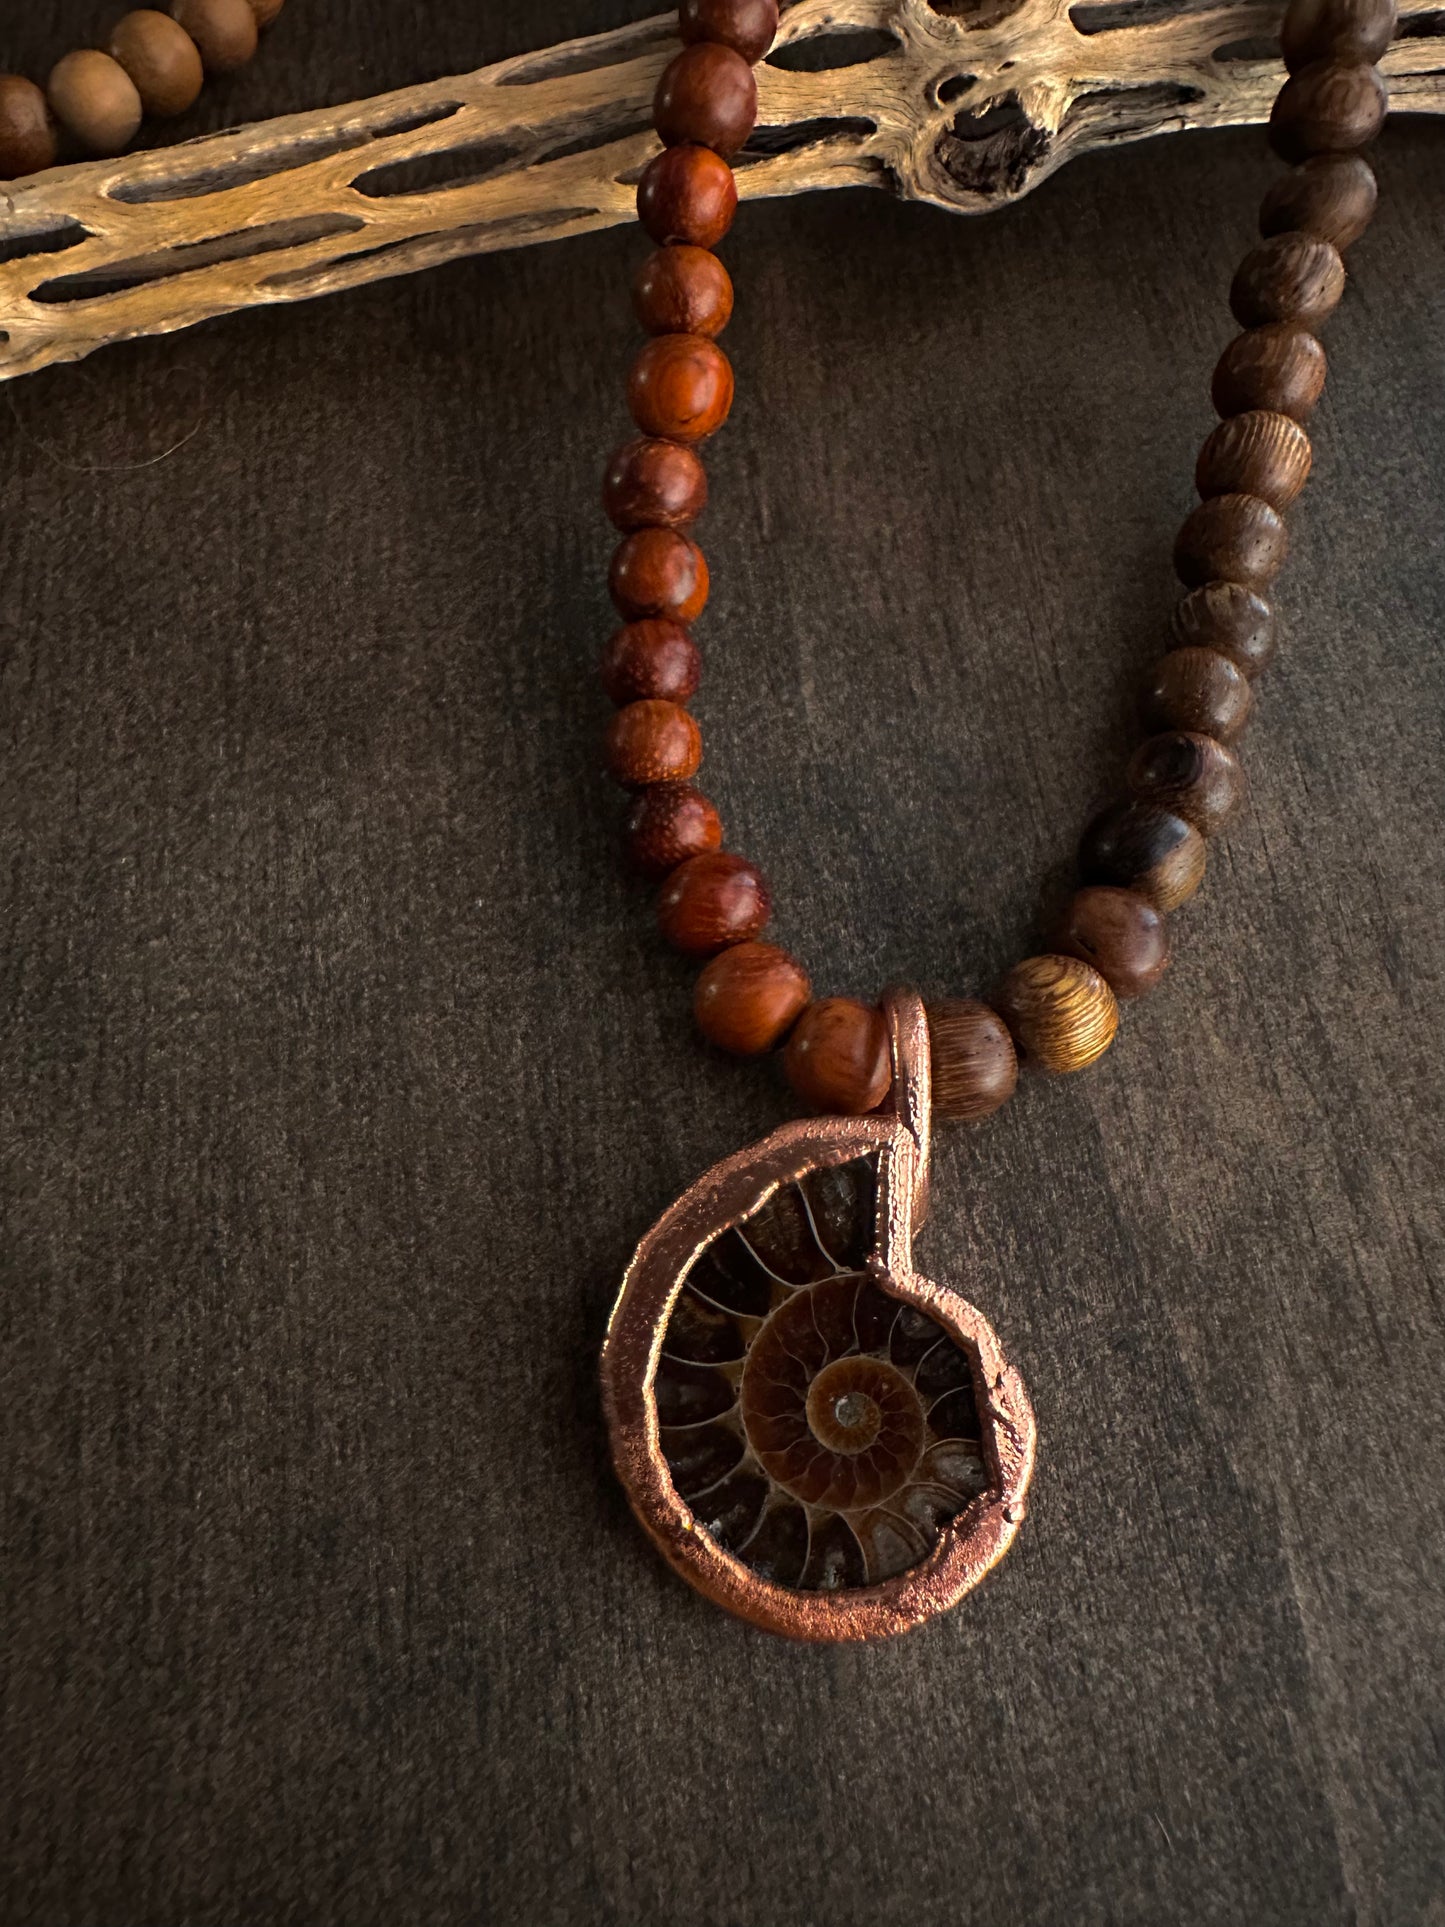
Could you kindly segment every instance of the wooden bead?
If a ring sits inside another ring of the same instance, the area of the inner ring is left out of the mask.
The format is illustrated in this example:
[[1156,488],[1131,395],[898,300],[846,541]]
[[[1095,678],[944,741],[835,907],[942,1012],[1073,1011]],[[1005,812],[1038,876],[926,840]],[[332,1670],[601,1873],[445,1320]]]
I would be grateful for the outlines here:
[[1166,919],[1152,904],[1135,891],[1099,884],[1079,890],[1072,897],[1050,939],[1052,951],[1078,959],[1096,969],[1119,1000],[1133,999],[1153,989],[1161,979],[1169,963],[1170,947]]
[[730,47],[750,63],[756,63],[769,51],[777,32],[779,11],[777,0],[683,0],[679,10],[679,31],[683,41],[690,44],[709,41]]
[[1212,396],[1216,410],[1223,418],[1256,409],[1270,409],[1304,423],[1311,416],[1323,391],[1327,370],[1326,352],[1318,339],[1299,323],[1277,323],[1247,330],[1228,345],[1217,366],[1213,379]]
[[1157,661],[1142,693],[1141,712],[1147,728],[1159,732],[1177,730],[1208,735],[1230,743],[1245,727],[1253,706],[1252,686],[1244,673],[1228,656],[1207,647],[1178,647]]
[[1157,804],[1183,818],[1207,837],[1217,833],[1235,814],[1245,789],[1243,770],[1235,755],[1214,737],[1197,732],[1171,731],[1150,738],[1138,748],[1128,767],[1127,781],[1131,794],[1139,800]]
[[981,1001],[947,1000],[927,1008],[931,1060],[933,1113],[960,1122],[978,1122],[996,1112],[1016,1090],[1018,1072],[1017,1055],[1011,1034],[998,1013]]
[[1270,323],[1297,322],[1313,328],[1327,318],[1338,305],[1346,286],[1346,269],[1338,251],[1331,243],[1306,234],[1291,232],[1266,239],[1246,256],[1232,283],[1230,298],[1233,314],[1246,329]]
[[648,342],[638,353],[629,378],[628,403],[636,424],[649,436],[691,443],[708,438],[720,428],[731,410],[735,380],[727,357],[711,338],[691,335],[662,335]]
[[197,100],[205,77],[199,52],[189,34],[173,18],[149,8],[128,13],[114,29],[107,50],[133,81],[146,113],[159,118],[170,118],[183,113]]
[[1259,224],[1261,234],[1267,238],[1292,231],[1306,232],[1343,250],[1361,237],[1374,215],[1378,197],[1377,179],[1370,165],[1357,153],[1316,155],[1281,178],[1266,195],[1262,205]]
[[263,29],[271,24],[276,19],[283,8],[286,0],[247,0],[259,26]]
[[1323,60],[1305,67],[1288,80],[1274,101],[1269,124],[1269,138],[1276,152],[1293,163],[1315,154],[1353,152],[1375,139],[1388,113],[1389,92],[1376,66],[1363,61]]
[[1268,584],[1281,569],[1289,551],[1287,533],[1278,512],[1262,499],[1244,494],[1227,494],[1204,500],[1186,519],[1176,543],[1174,557],[1177,576],[1189,587],[1220,579],[1252,586]]
[[602,654],[601,677],[606,696],[618,705],[652,698],[685,705],[695,692],[700,682],[701,657],[685,626],[668,619],[645,619],[622,626],[611,636]]
[[660,700],[641,700],[620,708],[610,721],[604,738],[607,772],[621,785],[632,789],[690,778],[700,766],[702,751],[701,734],[695,719],[680,705]]
[[54,165],[57,155],[57,143],[54,123],[43,91],[29,79],[16,74],[0,74],[0,180],[16,180]]
[[633,284],[634,311],[641,326],[650,334],[687,334],[714,337],[725,328],[733,313],[734,295],[732,280],[719,258],[707,249],[681,244],[656,249],[642,264]]
[[1336,58],[1377,62],[1389,46],[1398,25],[1396,0],[1293,0],[1286,11],[1281,30],[1281,48],[1287,68],[1292,74],[1317,61]]
[[79,49],[64,56],[52,70],[46,87],[50,105],[57,119],[87,152],[102,156],[116,156],[130,144],[139,128],[144,113],[140,96],[128,74],[111,56],[96,49]]
[[258,18],[247,0],[171,0],[169,11],[196,43],[206,74],[224,75],[245,65],[255,54],[258,40]]
[[648,526],[683,528],[695,521],[707,504],[707,480],[703,465],[693,450],[674,441],[643,437],[629,442],[614,452],[604,478],[603,509],[617,528],[625,532]]
[[1089,964],[1070,956],[1048,954],[1029,958],[1016,965],[1003,982],[996,1003],[1025,1061],[1056,1074],[1081,1070],[1096,1061],[1112,1043],[1120,1021],[1117,1000],[1103,976]]
[[694,143],[729,158],[744,144],[756,123],[758,102],[757,85],[750,64],[729,46],[705,41],[686,46],[665,68],[655,91],[653,112],[656,131],[667,147]]
[[659,899],[657,916],[663,937],[684,954],[704,956],[757,937],[768,922],[771,911],[770,893],[759,871],[742,856],[716,850],[690,857],[671,874]]
[[663,878],[688,858],[720,849],[724,831],[718,812],[710,800],[690,784],[680,781],[651,785],[640,792],[629,810],[624,829],[624,845],[630,861],[643,875]]
[[784,949],[767,943],[747,942],[727,948],[709,962],[699,977],[694,999],[694,1016],[706,1039],[718,1046],[739,1055],[757,1056],[776,1047],[810,1002],[811,984],[805,968]]
[[1177,814],[1152,803],[1130,801],[1111,806],[1096,817],[1085,831],[1080,848],[1080,873],[1084,883],[1113,885],[1138,892],[1159,911],[1170,912],[1193,896],[1202,882],[1206,863],[1206,845],[1199,831]]
[[714,248],[729,230],[736,211],[737,191],[733,173],[727,162],[709,148],[692,145],[665,148],[644,170],[638,182],[637,201],[639,219],[650,237],[660,245],[682,243],[706,249]]
[[1178,604],[1171,621],[1171,649],[1196,648],[1217,651],[1230,659],[1248,677],[1253,678],[1267,667],[1276,651],[1275,619],[1271,605],[1255,592],[1238,583],[1223,581],[1207,583],[1193,591]]
[[710,576],[704,555],[695,543],[675,530],[645,527],[627,536],[614,552],[608,584],[616,608],[628,620],[663,616],[687,625],[697,617],[707,603]]
[[1298,497],[1308,479],[1312,462],[1311,444],[1304,430],[1285,413],[1260,410],[1238,414],[1220,423],[1204,443],[1196,468],[1196,484],[1202,499],[1230,493],[1259,497],[1281,513]]
[[887,1029],[880,1010],[852,998],[830,998],[808,1005],[795,1026],[784,1053],[784,1072],[795,1094],[813,1111],[824,1114],[862,1115],[877,1108],[888,1094],[892,1079]]

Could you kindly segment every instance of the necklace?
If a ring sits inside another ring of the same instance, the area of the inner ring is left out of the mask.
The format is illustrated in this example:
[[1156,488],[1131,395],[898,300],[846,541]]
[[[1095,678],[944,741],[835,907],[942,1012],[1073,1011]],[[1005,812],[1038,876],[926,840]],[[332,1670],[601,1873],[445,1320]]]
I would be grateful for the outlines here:
[[658,83],[653,124],[664,145],[638,180],[638,217],[656,247],[635,281],[635,312],[649,338],[633,363],[627,399],[640,435],[614,453],[605,475],[603,505],[620,534],[609,585],[624,623],[605,648],[601,679],[617,710],[606,734],[609,772],[634,795],[624,835],[634,865],[661,882],[657,921],[672,946],[704,961],[693,1008],[705,1037],[749,1057],[781,1047],[785,1076],[813,1115],[712,1168],[643,1237],[612,1313],[600,1368],[614,1461],[637,1518],[674,1569],[712,1600],[766,1630],[813,1641],[893,1636],[956,1604],[1004,1554],[1021,1524],[1035,1457],[1035,1423],[1025,1387],[980,1311],[914,1270],[911,1239],[926,1213],[932,1115],[977,1124],[1013,1096],[1020,1063],[1060,1075],[1091,1065],[1115,1040],[1120,1004],[1155,987],[1169,962],[1168,916],[1200,887],[1209,838],[1230,819],[1244,782],[1233,748],[1276,644],[1268,589],[1287,557],[1284,513],[1306,484],[1312,457],[1306,424],[1324,388],[1326,357],[1315,332],[1344,294],[1343,250],[1362,235],[1375,209],[1376,179],[1360,153],[1384,124],[1388,95],[1376,66],[1395,29],[1395,0],[1291,0],[1281,33],[1288,78],[1272,109],[1270,141],[1290,169],[1264,197],[1259,242],[1238,269],[1229,300],[1241,329],[1214,372],[1215,427],[1196,466],[1199,504],[1182,525],[1173,560],[1186,592],[1142,696],[1146,738],[1129,765],[1126,798],[1094,819],[1080,842],[1080,883],[1045,951],[1014,966],[993,998],[924,1005],[914,992],[815,1000],[805,967],[762,936],[772,912],[767,883],[752,862],[724,850],[718,811],[693,784],[702,738],[688,708],[701,668],[688,628],[708,601],[708,564],[688,532],[708,498],[698,446],[724,424],[733,398],[733,372],[716,339],[731,318],[733,286],[715,252],[737,208],[730,164],[756,122],[754,67],[777,32],[777,0],[682,0],[682,48]]

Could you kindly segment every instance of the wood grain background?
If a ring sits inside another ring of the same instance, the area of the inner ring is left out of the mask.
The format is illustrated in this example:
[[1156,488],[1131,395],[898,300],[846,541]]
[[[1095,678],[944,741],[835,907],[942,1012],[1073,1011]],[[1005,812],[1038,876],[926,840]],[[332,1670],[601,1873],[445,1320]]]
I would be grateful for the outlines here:
[[[606,1467],[592,1360],[630,1246],[681,1185],[787,1113],[774,1080],[715,1059],[689,1031],[687,970],[664,952],[614,855],[621,803],[597,773],[607,531],[594,502],[604,452],[621,434],[635,232],[487,259],[325,303],[122,349],[0,393],[0,1009],[4,1176],[4,1920],[30,1924],[497,1921],[534,1927],[1441,1926],[1445,1921],[1445,1334],[1442,1330],[1442,724],[1445,720],[1445,129],[1397,123],[1382,144],[1385,203],[1328,340],[1335,368],[1281,598],[1289,636],[1246,744],[1254,796],[1179,928],[1179,961],[1105,1063],[1076,1083],[1036,1084],[984,1131],[943,1142],[922,1262],[982,1305],[1032,1382],[1044,1450],[1030,1523],[1005,1568],[950,1620],[882,1651],[796,1651],[722,1618],[666,1574],[632,1527]],[[973,224],[859,193],[751,210],[735,230],[737,410],[711,459],[706,778],[825,990],[986,988],[1026,941],[1088,808],[1123,766],[1131,685],[1159,645],[1231,273],[1271,167],[1258,134],[1182,138],[1075,166],[1016,211]],[[624,20],[625,0],[508,6],[293,0],[253,70],[207,95],[195,127],[376,91]],[[56,0],[0,27],[0,64],[35,70],[97,29],[96,0]]]

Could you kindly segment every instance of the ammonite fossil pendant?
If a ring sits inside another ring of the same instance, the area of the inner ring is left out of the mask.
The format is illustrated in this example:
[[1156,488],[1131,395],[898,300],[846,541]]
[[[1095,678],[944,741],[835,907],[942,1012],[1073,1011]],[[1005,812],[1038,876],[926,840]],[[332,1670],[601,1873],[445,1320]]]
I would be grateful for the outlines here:
[[886,999],[895,1077],[889,1113],[792,1123],[708,1172],[645,1235],[629,1268],[610,1321],[600,1369],[615,1464],[639,1520],[673,1568],[713,1601],[768,1631],[815,1642],[894,1636],[955,1605],[1003,1555],[1020,1524],[1036,1446],[1033,1413],[1020,1375],[1006,1363],[990,1324],[962,1297],[913,1271],[911,1239],[927,1203],[930,1095],[927,1022],[918,996],[900,991]]

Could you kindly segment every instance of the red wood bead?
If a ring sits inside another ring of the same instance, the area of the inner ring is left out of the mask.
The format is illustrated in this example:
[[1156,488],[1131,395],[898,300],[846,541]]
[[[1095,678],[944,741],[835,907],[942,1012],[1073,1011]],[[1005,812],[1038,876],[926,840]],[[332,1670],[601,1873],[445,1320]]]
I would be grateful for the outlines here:
[[933,1106],[935,1114],[960,1122],[978,1122],[995,1113],[1016,1089],[1018,1076],[1017,1053],[1010,1033],[1002,1018],[989,1006],[976,1000],[950,999],[927,1008]]
[[1191,824],[1207,837],[1217,833],[1234,815],[1244,795],[1245,781],[1242,767],[1234,754],[1214,737],[1196,732],[1170,731],[1152,737],[1138,748],[1128,767],[1127,782],[1133,797],[1165,807]]
[[730,47],[750,63],[756,63],[769,51],[777,32],[779,12],[777,0],[683,0],[679,10],[679,31],[683,41],[690,44],[709,41]]
[[1319,340],[1300,323],[1274,323],[1247,330],[1227,346],[1216,368],[1211,389],[1217,413],[1226,418],[1255,409],[1272,409],[1304,424],[1312,414],[1323,392],[1327,370],[1326,353]]
[[1232,311],[1243,327],[1251,328],[1271,323],[1294,322],[1315,328],[1333,312],[1342,297],[1348,277],[1339,251],[1330,243],[1304,233],[1290,232],[1265,240],[1245,257],[1232,283],[1230,297]]
[[811,996],[811,983],[804,967],[784,949],[767,943],[745,942],[724,950],[706,965],[697,983],[693,1009],[698,1026],[711,1043],[739,1055],[759,1055],[776,1047],[808,1004]]
[[757,120],[758,88],[750,64],[730,47],[706,41],[686,46],[665,68],[655,92],[653,111],[655,129],[667,147],[696,143],[728,158],[743,145]]
[[641,326],[650,334],[688,334],[714,337],[726,327],[734,307],[734,291],[730,276],[718,257],[707,249],[683,244],[657,248],[643,263],[633,283],[634,310]]
[[695,521],[707,504],[707,477],[701,461],[691,449],[674,441],[639,437],[615,450],[604,477],[603,506],[610,520],[624,533],[648,526],[683,528]]
[[718,850],[688,858],[668,878],[658,902],[658,920],[663,936],[677,949],[688,955],[707,956],[731,945],[755,939],[767,924],[771,911],[770,893],[759,871],[746,858]]
[[825,1114],[862,1115],[877,1108],[887,1095],[892,1081],[887,1029],[879,1009],[850,998],[829,998],[809,1005],[796,1024],[784,1052],[784,1071],[796,1095],[813,1111]]
[[608,773],[623,787],[634,788],[685,779],[696,773],[702,754],[701,734],[694,718],[679,705],[659,700],[641,700],[619,709],[610,721],[604,738]]
[[682,243],[713,249],[731,227],[737,204],[737,186],[729,164],[709,148],[690,145],[665,148],[644,170],[638,182],[637,201],[639,219],[650,237],[659,245]]
[[664,335],[647,342],[637,355],[629,378],[628,403],[636,423],[649,436],[691,443],[706,439],[721,427],[731,409],[735,380],[727,357],[711,338],[692,335]]
[[1385,53],[1397,29],[1397,8],[1395,0],[1292,0],[1285,13],[1281,31],[1281,48],[1288,70],[1293,73],[1317,60],[1345,58],[1375,62]]
[[720,849],[724,830],[718,812],[710,800],[690,784],[680,781],[650,785],[639,793],[629,811],[624,828],[624,845],[630,861],[643,875],[661,879],[690,857]]
[[640,700],[657,699],[685,705],[700,685],[701,657],[685,626],[675,621],[655,617],[631,623],[616,630],[604,648],[601,666],[602,685],[609,699],[619,706]]
[[1352,152],[1374,140],[1388,113],[1389,92],[1376,66],[1364,61],[1324,60],[1308,65],[1290,78],[1274,101],[1268,132],[1274,150],[1288,161],[1296,162],[1314,154]]
[[615,606],[626,619],[665,617],[686,625],[696,618],[705,606],[709,591],[709,571],[701,549],[681,532],[662,528],[644,528],[627,535],[615,551],[609,575],[609,587]]
[[1242,731],[1253,709],[1251,682],[1233,660],[1212,648],[1182,647],[1170,651],[1156,663],[1142,693],[1141,712],[1147,727],[1158,732],[1177,730],[1208,735],[1220,741],[1231,741]]
[[1377,179],[1370,165],[1357,153],[1316,155],[1282,177],[1267,193],[1262,204],[1259,225],[1264,238],[1299,230],[1327,241],[1340,250],[1358,240],[1373,219],[1378,197]]
[[1075,892],[1050,939],[1050,950],[1091,964],[1119,1000],[1128,1000],[1149,992],[1159,983],[1169,963],[1170,945],[1166,920],[1157,908],[1137,892],[1115,886],[1093,885]]
[[1276,629],[1272,606],[1244,584],[1216,580],[1195,589],[1180,602],[1173,615],[1170,633],[1170,649],[1198,648],[1217,652],[1229,658],[1246,677],[1258,676],[1272,660],[1276,649]]
[[1220,579],[1257,587],[1268,583],[1281,569],[1288,554],[1288,538],[1282,518],[1268,503],[1248,495],[1228,494],[1205,499],[1186,519],[1175,545],[1174,560],[1178,576],[1188,587]]

